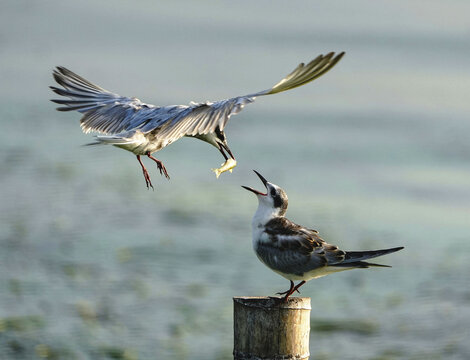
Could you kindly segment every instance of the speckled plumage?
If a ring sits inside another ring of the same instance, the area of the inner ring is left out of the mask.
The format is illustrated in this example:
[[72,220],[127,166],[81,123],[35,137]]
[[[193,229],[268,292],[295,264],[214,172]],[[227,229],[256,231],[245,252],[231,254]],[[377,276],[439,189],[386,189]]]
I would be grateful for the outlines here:
[[[286,294],[284,300],[307,281],[340,271],[373,266],[388,267],[384,265],[375,264],[364,261],[373,258],[401,250],[403,247],[369,251],[341,251],[337,246],[329,244],[320,237],[318,231],[298,225],[285,217],[288,201],[287,195],[283,189],[276,185],[268,182],[259,173],[255,171],[262,181],[266,188],[266,194],[248,187],[242,186],[257,195],[259,204],[252,221],[253,247],[258,258],[268,267],[290,281],[291,285],[290,289],[282,294]],[[301,281],[295,288],[293,281]]]

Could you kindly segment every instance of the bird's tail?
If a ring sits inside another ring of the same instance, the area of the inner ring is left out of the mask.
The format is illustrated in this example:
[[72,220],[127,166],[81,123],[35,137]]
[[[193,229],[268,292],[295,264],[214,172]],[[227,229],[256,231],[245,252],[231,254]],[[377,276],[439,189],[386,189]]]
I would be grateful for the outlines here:
[[85,146],[98,145],[125,145],[132,144],[136,142],[135,139],[125,137],[113,136],[107,136],[97,135],[99,136],[95,136],[95,141],[94,142],[85,144]]
[[405,247],[394,247],[396,248],[383,249],[379,250],[363,251],[351,251],[347,252],[343,261],[339,264],[335,264],[332,266],[343,267],[349,267],[366,268],[371,266],[378,267],[390,267],[390,266],[372,263],[364,261],[373,258],[396,252],[403,249]]
[[258,95],[266,95],[273,94],[289,90],[303,85],[316,79],[324,74],[336,65],[344,55],[344,51],[335,56],[335,52],[331,52],[326,55],[320,55],[306,65],[303,63],[299,64],[292,72],[270,89]]
[[378,267],[386,267],[388,268],[392,266],[379,264],[374,263],[370,263],[365,261],[355,261],[357,262],[352,262],[330,265],[336,268],[359,268]]

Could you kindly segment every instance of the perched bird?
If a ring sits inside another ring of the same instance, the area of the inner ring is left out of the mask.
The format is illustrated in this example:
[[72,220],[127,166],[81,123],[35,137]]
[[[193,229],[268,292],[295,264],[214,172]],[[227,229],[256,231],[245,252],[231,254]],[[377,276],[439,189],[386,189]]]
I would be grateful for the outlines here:
[[[284,190],[278,186],[267,181],[262,175],[255,171],[258,176],[266,187],[266,194],[247,186],[242,187],[256,194],[259,202],[259,206],[252,220],[252,238],[254,250],[259,259],[268,267],[290,281],[290,290],[277,294],[284,295],[283,301],[287,301],[288,297],[300,288],[307,281],[327,275],[335,272],[359,268],[367,268],[371,266],[390,267],[363,261],[401,250],[404,247],[398,247],[387,249],[367,251],[344,251],[333,245],[326,243],[319,235],[318,231],[296,224],[285,217],[288,204],[288,199]],[[301,280],[295,287],[294,283],[296,280]]]
[[344,51],[336,55],[332,52],[326,55],[320,55],[306,65],[302,63],[291,73],[271,88],[263,91],[214,102],[194,103],[187,105],[156,106],[143,103],[140,99],[120,96],[95,85],[64,67],[58,67],[53,71],[54,80],[64,88],[50,87],[55,93],[70,99],[55,99],[51,101],[63,105],[56,110],[65,111],[76,110],[83,114],[80,123],[84,133],[95,132],[103,134],[96,136],[96,142],[90,144],[110,144],[127,150],[135,154],[141,166],[147,187],[153,187],[149,174],[140,157],[144,155],[155,161],[161,174],[169,178],[168,173],[162,162],[151,155],[182,137],[193,137],[204,141],[216,147],[222,154],[226,161],[219,169],[213,169],[218,177],[223,171],[231,171],[236,165],[236,161],[227,143],[224,128],[230,117],[243,109],[244,105],[253,102],[256,97],[278,93],[303,85],[323,75],[343,57]]

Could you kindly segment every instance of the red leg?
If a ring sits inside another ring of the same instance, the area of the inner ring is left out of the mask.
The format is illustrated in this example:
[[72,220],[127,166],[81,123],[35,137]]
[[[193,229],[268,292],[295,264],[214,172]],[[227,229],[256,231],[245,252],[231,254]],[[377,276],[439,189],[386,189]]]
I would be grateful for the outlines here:
[[161,161],[152,156],[150,152],[146,152],[148,153],[146,155],[151,159],[157,163],[157,166],[159,170],[161,175],[164,174],[167,179],[171,179],[170,178],[167,171],[165,167]]
[[292,295],[295,291],[299,292],[298,289],[299,288],[304,284],[305,284],[305,281],[301,281],[298,285],[294,287],[294,285],[293,281],[291,281],[291,285],[289,290],[285,292],[279,293],[277,294],[282,295],[286,294],[285,295],[282,299],[283,302],[287,302],[288,299],[290,295]]
[[152,189],[154,189],[153,185],[152,185],[150,177],[147,170],[142,162],[140,158],[140,155],[137,155],[137,159],[139,162],[142,168],[143,173],[147,188],[152,187]]
[[293,292],[294,286],[294,282],[292,281],[290,281],[290,287],[287,291],[283,292],[279,292],[275,294],[279,295],[283,295],[290,294]]
[[295,285],[294,291],[296,291],[300,294],[299,290],[298,292],[298,288],[299,288],[307,282],[305,281],[301,281],[296,287]]

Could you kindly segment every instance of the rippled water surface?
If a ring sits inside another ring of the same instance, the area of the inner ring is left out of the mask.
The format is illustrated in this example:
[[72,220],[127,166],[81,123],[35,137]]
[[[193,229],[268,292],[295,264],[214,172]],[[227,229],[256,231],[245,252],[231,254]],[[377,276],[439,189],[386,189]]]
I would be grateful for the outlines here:
[[[257,205],[255,198],[239,186],[263,187],[251,169],[255,169],[287,191],[290,201],[289,218],[319,230],[325,239],[347,250],[402,246],[406,249],[380,260],[394,268],[346,272],[312,281],[302,288],[302,295],[312,297],[311,359],[470,359],[470,169],[469,112],[470,108],[469,23],[470,2],[455,1],[258,2],[62,1],[17,1],[0,4],[0,295],[0,359],[231,359],[232,346],[232,296],[267,296],[287,288],[288,282],[262,265],[252,251],[250,222]],[[269,88],[297,64],[331,50],[348,53],[332,71],[314,83],[284,94],[259,99],[230,121],[226,133],[240,166],[217,180],[211,170],[223,161],[218,151],[199,141],[184,139],[158,153],[173,178],[165,180],[147,160],[156,191],[147,191],[137,162],[132,154],[112,147],[81,147],[92,138],[79,130],[79,113],[58,113],[50,101],[51,69],[63,64],[109,90],[156,104],[185,104],[191,101],[215,100]]]

